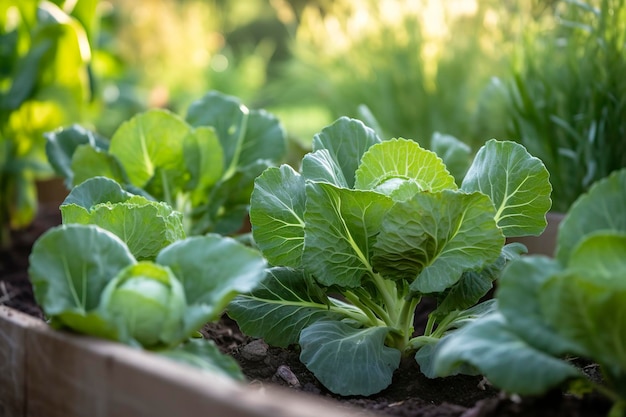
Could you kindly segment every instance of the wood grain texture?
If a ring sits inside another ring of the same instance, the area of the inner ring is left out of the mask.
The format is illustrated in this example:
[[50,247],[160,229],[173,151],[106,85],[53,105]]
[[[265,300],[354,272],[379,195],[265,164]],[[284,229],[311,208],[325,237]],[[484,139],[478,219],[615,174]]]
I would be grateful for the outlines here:
[[364,411],[357,411],[322,399],[275,387],[253,388],[220,376],[203,372],[156,355],[115,343],[52,330],[44,323],[5,307],[0,307],[0,408],[0,416],[23,417],[166,417],[178,416],[253,417],[345,417],[368,416]]

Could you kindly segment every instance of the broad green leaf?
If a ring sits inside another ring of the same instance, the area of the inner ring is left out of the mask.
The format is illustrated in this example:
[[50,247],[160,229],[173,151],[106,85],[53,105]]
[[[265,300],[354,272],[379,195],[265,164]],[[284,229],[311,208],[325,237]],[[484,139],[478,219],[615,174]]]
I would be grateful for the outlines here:
[[337,285],[343,287],[359,287],[363,275],[373,273],[370,258],[371,246],[375,237],[379,233],[382,219],[393,203],[390,198],[375,192],[338,188],[330,184],[308,182],[306,186],[305,235],[305,249],[302,256],[302,263],[305,269],[316,277],[321,284],[326,286]]
[[438,155],[443,161],[452,176],[454,177],[457,184],[461,183],[471,163],[471,148],[466,144],[453,136],[436,132],[431,136],[430,149]]
[[331,125],[325,128],[313,138],[312,149],[316,151],[323,149],[327,150],[340,168],[349,188],[354,187],[355,177],[355,173],[361,161],[363,154],[374,144],[381,142],[381,140],[372,129],[364,125],[361,121],[345,117],[341,117]]
[[301,173],[304,178],[316,182],[326,182],[342,188],[350,188],[342,170],[338,163],[327,149],[322,149],[305,155],[302,161]]
[[[78,333],[114,340],[119,340],[120,336],[118,331],[114,324],[109,322],[101,313],[98,309],[87,312],[65,311],[50,317],[51,320],[50,325],[55,328],[69,328]],[[46,312],[47,316],[50,313]]]
[[499,313],[494,313],[474,322],[443,338],[434,349],[433,356],[434,375],[442,377],[458,373],[460,365],[468,364],[476,368],[494,385],[508,392],[524,395],[540,394],[570,378],[584,377],[576,368],[563,361],[534,348],[519,337],[517,333],[509,328],[504,318]]
[[158,265],[151,262],[140,262],[128,266],[119,273],[104,289],[101,295],[101,302],[99,308],[100,314],[116,327],[121,341],[131,344],[137,343],[146,348],[154,347],[173,346],[186,338],[183,329],[184,316],[186,308],[184,290],[181,284],[169,268]]
[[573,253],[570,268],[559,274],[553,275],[544,283],[539,294],[541,309],[548,322],[554,327],[559,334],[583,347],[585,356],[605,366],[613,374],[618,375],[626,370],[626,278],[626,234],[596,234],[584,240]]
[[79,145],[74,152],[71,163],[71,169],[73,173],[72,186],[75,186],[91,178],[98,176],[103,176],[114,180],[120,183],[127,183],[128,181],[126,173],[117,158],[103,150],[95,148],[90,145]]
[[302,254],[304,243],[304,214],[306,198],[304,179],[288,165],[284,165],[279,168],[269,168],[256,180],[250,203],[250,219],[252,226],[252,231],[255,242],[269,262],[273,265],[299,267],[301,263]]
[[535,256],[528,256],[512,261],[506,266],[498,283],[498,288],[496,295],[499,305],[499,310],[506,319],[511,330],[516,332],[531,345],[545,352],[556,355],[573,352],[578,348],[564,338],[560,337],[553,327],[545,320],[540,303],[540,299],[543,285],[551,276],[559,273],[563,269],[558,262],[547,257]]
[[212,91],[190,105],[187,113],[186,120],[192,127],[209,126],[215,129],[223,150],[225,176],[229,176],[233,174],[239,164],[239,160],[242,150],[247,127],[249,112],[248,108],[242,104],[236,97],[224,95],[216,91]]
[[417,185],[417,191],[423,191],[436,192],[445,189],[457,189],[454,179],[447,170],[442,160],[433,152],[421,148],[417,142],[404,139],[394,139],[371,146],[363,156],[361,163],[356,173],[355,189],[372,190],[392,196],[401,185],[406,182],[411,182]]
[[456,283],[464,272],[483,268],[497,260],[505,240],[493,219],[493,206],[489,198],[480,193],[467,194],[459,191],[445,190],[437,193],[419,193],[409,200],[396,203],[384,218],[379,235],[374,246],[373,262],[376,269],[384,276],[396,279],[405,279],[411,282],[411,290],[423,293],[441,292]]
[[133,117],[118,128],[111,139],[109,152],[119,160],[125,169],[131,183],[137,187],[144,188],[153,178],[158,170],[169,177],[169,173],[179,173],[185,171],[184,160],[184,140],[190,131],[190,127],[179,117],[165,110],[153,109]]
[[132,197],[132,194],[127,192],[115,181],[109,178],[103,177],[95,177],[87,180],[73,188],[64,201],[61,206],[70,205],[74,204],[88,210],[93,206],[104,202],[113,203],[118,203],[126,201]]
[[199,127],[190,132],[184,141],[184,154],[186,169],[191,173],[191,178],[186,187],[190,190],[196,190],[204,196],[208,194],[207,189],[215,184],[221,177],[223,170],[223,153],[220,143],[214,130],[209,127]]
[[342,395],[369,395],[379,392],[391,384],[393,373],[399,366],[401,355],[399,350],[385,346],[385,339],[389,331],[389,328],[379,327],[358,329],[346,323],[335,321],[319,321],[309,326],[302,331],[300,339],[301,352],[300,359],[324,386],[333,392]]
[[[451,322],[438,322],[437,332],[439,332],[440,326],[444,326],[442,334],[445,335],[450,333],[450,331],[455,332],[459,329],[469,325],[493,313],[497,309],[497,304],[493,298],[458,313]],[[418,343],[415,359],[420,367],[420,371],[426,376],[430,378],[434,378],[438,376],[435,372],[434,364],[434,356],[437,351],[437,345],[441,339],[431,338],[424,344]],[[474,375],[479,373],[476,368],[467,363],[461,363],[453,369],[449,369],[449,374],[457,374]],[[413,344],[415,344],[415,340],[420,338],[418,337],[413,339]]]
[[569,270],[574,270],[586,275],[594,281],[600,280],[609,286],[621,287],[622,285],[626,286],[626,280],[617,279],[620,275],[626,277],[626,231],[601,231],[599,232],[591,233],[581,241],[579,245],[575,248],[569,263],[567,266]]
[[439,301],[436,309],[432,314],[442,317],[455,310],[463,310],[474,305],[485,295],[489,292],[493,286],[493,282],[500,276],[501,271],[505,264],[505,258],[501,255],[496,261],[479,271],[470,271],[464,272],[458,282],[438,297]]
[[233,239],[214,234],[189,238],[174,243],[161,251],[157,257],[156,262],[172,269],[176,277],[182,282],[189,307],[186,316],[186,331],[197,331],[204,323],[217,319],[231,300],[240,293],[252,291],[265,276],[266,262],[258,252],[237,242]]
[[245,378],[237,362],[233,357],[221,353],[218,347],[213,341],[205,339],[192,339],[174,349],[166,350],[162,350],[157,353],[176,361],[213,374],[220,374],[239,381],[244,381]]
[[237,165],[243,167],[253,164],[259,160],[267,160],[274,164],[280,163],[286,153],[287,147],[286,134],[282,126],[276,117],[264,110],[260,109],[250,111],[247,123],[246,130],[242,147]]
[[339,320],[347,316],[330,306],[330,302],[324,293],[320,291],[313,279],[302,271],[289,268],[272,268],[257,289],[248,294],[238,296],[228,305],[228,315],[236,320],[244,333],[253,337],[261,337],[268,343],[276,346],[285,347],[298,342],[301,330],[313,323],[322,319],[333,320]]
[[478,271],[468,271],[463,273],[460,280],[449,289],[438,297],[439,300],[437,308],[432,314],[443,316],[456,310],[462,310],[473,306],[493,288],[493,282],[500,277],[503,269],[508,262],[514,259],[518,259],[521,255],[525,253],[526,249],[521,243],[511,243],[503,246],[501,254],[494,263]]
[[578,244],[590,233],[603,230],[610,230],[622,232],[626,232],[626,218],[623,214],[626,207],[626,170],[619,170],[608,177],[595,183],[590,189],[588,193],[583,195],[574,203],[561,223],[557,237],[557,245],[556,256],[564,265],[570,261],[571,254]]
[[36,241],[30,256],[29,274],[37,301],[49,317],[69,313],[85,315],[98,307],[102,290],[123,268],[136,262],[126,245],[114,234],[92,225],[62,225],[49,230]]
[[541,161],[537,158],[531,156],[521,144],[508,141],[502,142],[491,139],[478,152],[463,181],[461,188],[468,192],[479,191],[489,196],[492,200],[496,208],[496,221],[506,237],[515,237],[541,234],[547,224],[545,215],[551,206],[550,194],[552,190],[549,180],[549,173]]
[[74,175],[71,165],[74,152],[79,145],[88,145],[91,147],[104,150],[108,150],[108,142],[95,133],[84,128],[78,125],[72,125],[71,127],[50,132],[45,134],[46,142],[46,152],[48,160],[56,173],[64,177],[66,185],[69,186],[76,184],[73,179]]
[[181,213],[173,210],[166,203],[150,201],[140,196],[133,196],[122,202],[97,204],[87,209],[75,204],[65,204],[60,207],[64,223],[94,224],[115,234],[123,240],[137,260],[154,259],[160,250],[172,243],[184,238],[185,234],[183,229]]
[[260,160],[255,163],[239,169],[231,176],[218,182],[211,190],[208,203],[193,213],[199,213],[193,228],[194,234],[204,234],[211,232],[224,235],[237,234],[244,225],[244,221],[249,211],[250,199],[254,186],[254,180],[264,172],[269,166],[269,161]]

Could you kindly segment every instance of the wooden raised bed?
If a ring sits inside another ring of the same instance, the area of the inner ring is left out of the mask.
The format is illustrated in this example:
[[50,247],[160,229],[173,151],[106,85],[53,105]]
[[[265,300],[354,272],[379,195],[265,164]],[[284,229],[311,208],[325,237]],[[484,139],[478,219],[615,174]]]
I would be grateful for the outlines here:
[[227,417],[346,417],[366,416],[365,412],[351,409],[316,398],[277,387],[253,388],[216,375],[206,373],[148,352],[133,349],[121,344],[53,330],[42,321],[4,306],[0,306],[0,416],[23,417],[143,417],[204,416]]

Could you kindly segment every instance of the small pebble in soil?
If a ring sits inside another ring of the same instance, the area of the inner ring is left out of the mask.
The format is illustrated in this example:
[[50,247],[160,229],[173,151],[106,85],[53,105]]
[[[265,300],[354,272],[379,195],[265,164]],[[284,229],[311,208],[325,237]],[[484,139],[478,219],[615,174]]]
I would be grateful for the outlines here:
[[301,385],[297,377],[288,366],[284,365],[280,365],[276,371],[276,375],[290,386],[298,389]]
[[252,341],[241,348],[241,356],[245,359],[253,362],[257,362],[261,361],[267,357],[269,347],[263,340],[259,339]]

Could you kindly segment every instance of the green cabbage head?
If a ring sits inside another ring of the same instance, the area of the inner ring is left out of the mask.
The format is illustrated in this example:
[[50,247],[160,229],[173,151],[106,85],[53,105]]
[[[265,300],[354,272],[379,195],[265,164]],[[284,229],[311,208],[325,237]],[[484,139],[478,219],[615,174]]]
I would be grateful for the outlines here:
[[140,262],[127,267],[119,273],[117,277],[108,283],[103,292],[100,307],[104,316],[108,317],[110,322],[114,323],[118,330],[120,339],[132,343],[137,343],[145,347],[171,346],[184,338],[183,331],[183,324],[186,307],[185,293],[182,285],[169,268],[149,262]]

